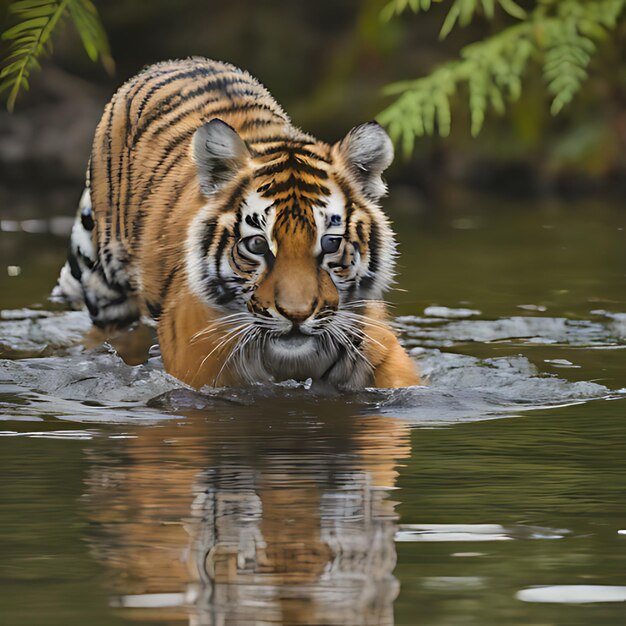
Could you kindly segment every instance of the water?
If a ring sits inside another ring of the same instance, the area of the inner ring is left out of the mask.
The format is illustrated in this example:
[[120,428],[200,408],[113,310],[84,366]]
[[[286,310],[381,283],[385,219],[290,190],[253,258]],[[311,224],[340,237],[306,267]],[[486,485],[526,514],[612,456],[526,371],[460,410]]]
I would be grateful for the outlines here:
[[437,220],[395,212],[402,246],[400,290],[393,294],[397,326],[428,382],[426,387],[392,391],[372,390],[333,398],[299,383],[194,393],[167,376],[156,354],[144,366],[126,366],[109,346],[86,350],[80,340],[89,323],[82,312],[51,311],[41,306],[66,248],[61,220],[20,222],[7,211],[0,234],[0,452],[3,470],[0,476],[0,623],[9,625],[234,624],[456,625],[620,624],[625,622],[626,552],[626,278],[625,213],[609,203],[528,205],[455,197]]

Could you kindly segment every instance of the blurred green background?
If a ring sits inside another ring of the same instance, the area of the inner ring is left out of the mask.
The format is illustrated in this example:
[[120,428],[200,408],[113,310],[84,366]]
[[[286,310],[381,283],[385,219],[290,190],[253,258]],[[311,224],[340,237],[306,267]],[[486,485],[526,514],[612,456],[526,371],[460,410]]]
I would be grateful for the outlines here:
[[[497,5],[492,20],[477,10],[468,26],[454,28],[443,42],[438,34],[453,1],[446,0],[416,14],[409,10],[385,22],[380,15],[389,0],[320,0],[315,3],[291,0],[210,2],[199,0],[109,0],[95,3],[108,36],[116,68],[111,75],[89,60],[73,25],[67,19],[54,34],[54,52],[43,61],[43,72],[33,72],[30,93],[20,93],[15,112],[0,111],[0,203],[15,206],[8,189],[29,186],[81,185],[92,134],[103,107],[117,86],[148,64],[170,58],[200,55],[232,62],[258,76],[290,114],[295,124],[327,141],[339,140],[352,125],[372,119],[394,100],[381,92],[388,83],[425,76],[443,62],[458,58],[460,50],[517,22]],[[471,138],[467,94],[462,91],[452,99],[452,131],[449,137],[418,138],[411,159],[398,158],[389,175],[389,181],[409,183],[417,194],[408,203],[426,210],[445,204],[445,195],[450,186],[468,186],[510,195],[549,195],[622,192],[626,178],[626,68],[623,63],[626,38],[626,20],[599,45],[589,68],[589,76],[575,100],[557,117],[550,115],[550,99],[538,64],[529,66],[521,98],[501,116],[489,113],[479,138]],[[0,10],[0,28],[4,31],[16,19],[8,14],[6,0]],[[542,2],[520,0],[519,4],[529,12]]]

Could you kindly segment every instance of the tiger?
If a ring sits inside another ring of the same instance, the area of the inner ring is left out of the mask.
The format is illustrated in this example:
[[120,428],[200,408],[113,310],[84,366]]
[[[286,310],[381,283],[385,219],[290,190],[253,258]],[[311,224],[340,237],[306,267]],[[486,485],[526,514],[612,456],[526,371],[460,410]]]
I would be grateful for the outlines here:
[[165,371],[192,388],[217,387],[296,380],[340,390],[405,387],[421,383],[416,367],[391,326],[384,296],[395,276],[396,240],[390,222],[379,204],[387,189],[381,175],[393,161],[393,144],[384,129],[374,121],[358,125],[332,146],[298,129],[269,92],[254,76],[228,63],[195,57],[153,64],[123,84],[108,103],[95,132],[85,186],[70,239],[70,250],[51,298],[87,308],[94,327],[106,331],[131,327],[144,319],[154,324]]

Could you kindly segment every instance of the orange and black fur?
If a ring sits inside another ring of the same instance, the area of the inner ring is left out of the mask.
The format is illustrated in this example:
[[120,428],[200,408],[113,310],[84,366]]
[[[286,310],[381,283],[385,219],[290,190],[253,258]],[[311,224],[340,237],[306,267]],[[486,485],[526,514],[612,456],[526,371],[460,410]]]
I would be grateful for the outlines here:
[[166,370],[193,387],[313,378],[341,389],[408,386],[420,382],[414,366],[387,323],[385,307],[381,300],[394,275],[395,241],[389,222],[377,203],[386,191],[381,175],[393,160],[393,146],[383,129],[374,122],[357,126],[335,145],[323,143],[295,128],[268,91],[248,73],[226,63],[197,58],[153,65],[123,85],[111,99],[96,130],[86,188],[72,235],[70,254],[52,296],[72,301],[84,301],[95,326],[105,329],[126,327],[143,317],[154,318]]

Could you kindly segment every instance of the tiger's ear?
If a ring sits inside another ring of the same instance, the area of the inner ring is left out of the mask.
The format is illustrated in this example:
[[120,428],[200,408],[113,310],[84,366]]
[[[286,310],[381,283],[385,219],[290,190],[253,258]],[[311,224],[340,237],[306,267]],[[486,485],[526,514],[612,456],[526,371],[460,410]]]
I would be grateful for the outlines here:
[[381,177],[382,173],[392,163],[394,155],[393,145],[385,130],[376,122],[369,122],[355,127],[334,147],[349,168],[355,180],[361,187],[363,192],[367,198],[375,202],[379,200],[386,192],[386,186]]
[[233,128],[221,120],[216,118],[197,129],[194,134],[192,143],[193,157],[196,164],[202,194],[208,196],[234,177],[248,161],[250,154],[245,143]]

